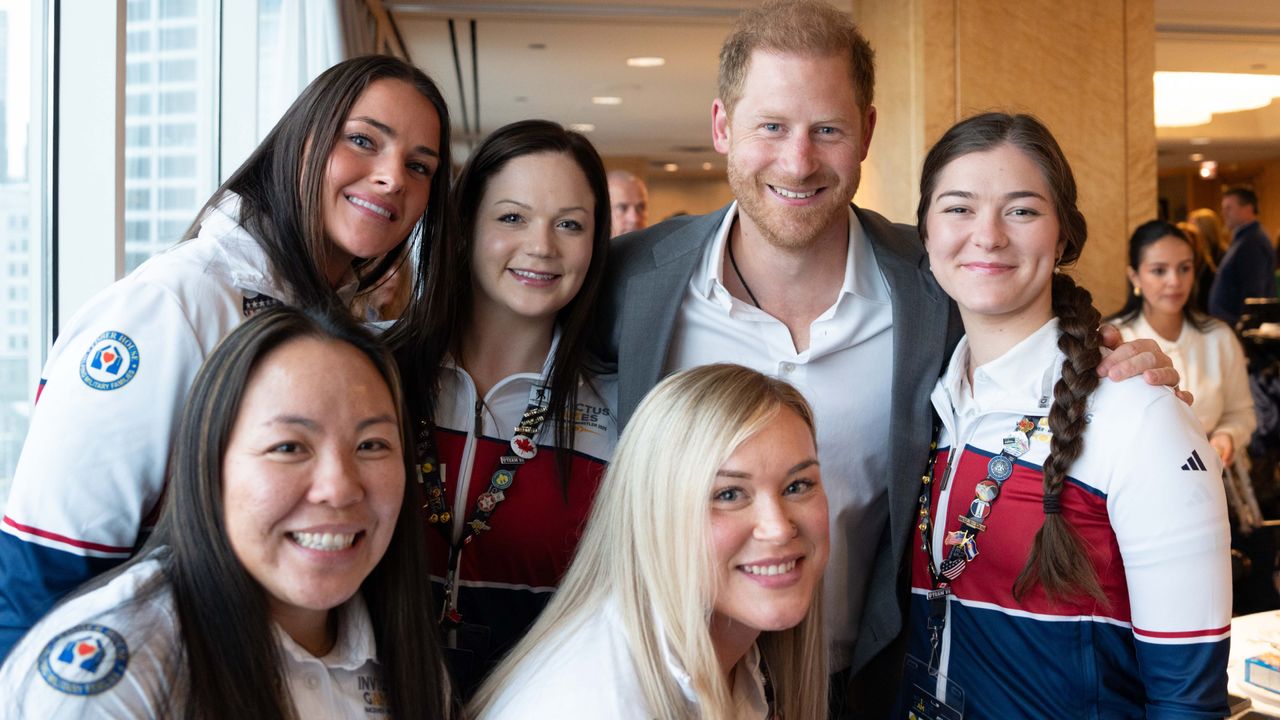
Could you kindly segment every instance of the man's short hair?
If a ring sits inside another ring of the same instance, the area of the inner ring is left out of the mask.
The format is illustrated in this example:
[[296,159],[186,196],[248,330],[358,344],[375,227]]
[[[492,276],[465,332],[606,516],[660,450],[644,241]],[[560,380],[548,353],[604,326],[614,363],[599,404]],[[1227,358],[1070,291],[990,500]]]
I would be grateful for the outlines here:
[[847,14],[820,0],[769,0],[757,8],[743,12],[721,49],[718,82],[718,96],[725,106],[727,113],[731,114],[740,96],[753,53],[757,50],[821,57],[835,55],[847,57],[856,97],[863,112],[871,106],[874,96],[874,51]]
[[1241,205],[1246,205],[1250,206],[1255,214],[1258,212],[1258,202],[1256,194],[1253,190],[1245,187],[1233,187],[1224,192],[1224,196],[1234,196]]

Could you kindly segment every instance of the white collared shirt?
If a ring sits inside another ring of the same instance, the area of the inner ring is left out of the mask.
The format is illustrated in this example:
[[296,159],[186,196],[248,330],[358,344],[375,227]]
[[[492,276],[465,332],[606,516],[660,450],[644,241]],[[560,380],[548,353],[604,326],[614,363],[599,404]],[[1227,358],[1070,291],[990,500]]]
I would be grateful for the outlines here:
[[1244,450],[1256,426],[1255,409],[1248,382],[1247,367],[1243,351],[1231,328],[1219,320],[1211,319],[1207,330],[1201,331],[1184,319],[1178,339],[1172,342],[1158,334],[1140,312],[1132,321],[1117,325],[1125,342],[1144,337],[1154,340],[1168,357],[1180,376],[1181,386],[1194,394],[1192,409],[1208,435],[1220,432],[1230,433],[1236,450]]
[[[167,585],[138,601],[138,593],[162,582],[160,562],[149,560],[139,563],[104,586],[71,600],[53,611],[18,644],[0,671],[0,720],[14,718],[151,717],[183,714],[179,699],[175,708],[173,680],[183,667],[180,631],[172,594]],[[315,658],[275,625],[289,693],[300,718],[386,718],[388,707],[376,661],[375,640],[365,604],[359,593],[340,608],[337,643],[324,658]]]
[[787,325],[754,306],[733,297],[723,285],[722,270],[726,241],[737,214],[736,202],[704,251],[682,301],[665,370],[669,372],[717,362],[733,362],[790,382],[804,395],[815,411],[819,458],[830,509],[831,547],[825,583],[826,627],[833,650],[831,670],[848,667],[866,593],[867,579],[887,516],[887,449],[894,436],[889,424],[892,377],[892,310],[889,291],[869,243],[851,207],[849,211],[849,243],[843,284],[832,305],[810,324],[810,348],[797,353]]
[[[570,629],[549,639],[523,661],[509,683],[479,716],[480,720],[572,720],[591,718],[609,718],[613,720],[649,720],[655,716],[646,705],[616,601],[611,601],[587,614]],[[734,717],[740,720],[767,720],[768,710],[758,649],[754,644],[736,666],[733,693]],[[667,670],[676,681],[691,707],[697,707],[697,696],[690,677],[664,646],[663,654]]]

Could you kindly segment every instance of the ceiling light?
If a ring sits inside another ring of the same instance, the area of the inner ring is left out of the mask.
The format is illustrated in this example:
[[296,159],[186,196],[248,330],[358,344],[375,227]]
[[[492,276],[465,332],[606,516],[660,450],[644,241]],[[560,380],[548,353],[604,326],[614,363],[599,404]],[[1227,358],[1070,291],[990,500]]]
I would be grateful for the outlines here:
[[567,129],[581,133],[589,133],[595,130],[595,125],[590,123],[570,123]]
[[543,50],[547,48],[547,45],[544,43],[538,42],[528,44],[528,48],[532,50]]
[[1154,74],[1156,126],[1161,127],[1185,127],[1205,124],[1211,121],[1213,114],[1235,112],[1265,107],[1280,95],[1280,76],[1255,74],[1171,72],[1161,71]]
[[1189,160],[1193,162],[1199,162],[1204,160],[1204,155],[1201,153],[1193,153],[1189,155]]
[[679,165],[675,163],[667,163],[663,165],[663,170],[667,172],[675,172],[679,170]]
[[622,98],[615,96],[595,96],[591,98],[593,104],[602,105],[620,105],[622,102]]
[[705,171],[709,171],[713,169],[713,164],[710,162],[704,162],[701,167]]
[[630,57],[626,60],[627,66],[634,67],[644,68],[659,67],[665,65],[665,58],[653,56]]
[[1207,137],[1194,137],[1189,139],[1189,143],[1194,146],[1202,146],[1211,144],[1211,139]]
[[1200,163],[1199,172],[1200,177],[1204,179],[1214,179],[1217,175],[1217,163],[1214,161],[1204,161]]

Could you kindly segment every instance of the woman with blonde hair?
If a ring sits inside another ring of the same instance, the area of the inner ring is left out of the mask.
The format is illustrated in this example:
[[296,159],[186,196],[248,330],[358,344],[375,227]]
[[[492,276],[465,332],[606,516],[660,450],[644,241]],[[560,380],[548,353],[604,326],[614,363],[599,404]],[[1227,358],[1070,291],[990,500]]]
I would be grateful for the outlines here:
[[691,369],[664,380],[648,395],[627,427],[597,498],[575,560],[554,599],[527,635],[481,687],[469,709],[476,718],[769,718],[778,714],[791,720],[815,720],[827,716],[826,656],[817,597],[828,552],[827,507],[815,450],[812,410],[790,385],[736,365],[718,364]]
[[1195,286],[1193,300],[1193,309],[1201,313],[1207,313],[1209,292],[1217,273],[1218,263],[1229,244],[1230,236],[1225,233],[1221,221],[1213,210],[1202,208],[1189,213],[1187,221],[1176,224],[1187,235],[1192,245],[1195,258]]

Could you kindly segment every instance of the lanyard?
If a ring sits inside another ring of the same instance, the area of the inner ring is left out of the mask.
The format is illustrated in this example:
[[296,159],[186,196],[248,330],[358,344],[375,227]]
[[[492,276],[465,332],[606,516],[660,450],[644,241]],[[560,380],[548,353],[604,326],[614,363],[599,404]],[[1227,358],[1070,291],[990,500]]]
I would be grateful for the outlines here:
[[976,485],[974,498],[966,512],[958,517],[962,529],[947,533],[943,543],[950,549],[940,565],[935,564],[932,552],[933,521],[930,516],[932,483],[935,478],[940,425],[935,422],[927,471],[922,477],[923,490],[919,500],[919,528],[928,569],[932,580],[932,588],[927,596],[930,608],[928,626],[931,636],[932,655],[936,657],[939,638],[945,626],[947,598],[952,592],[951,585],[978,555],[977,538],[986,529],[993,506],[1005,481],[1011,477],[1015,461],[1029,450],[1031,435],[1040,423],[1048,424],[1045,418],[1024,415],[1003,439],[1001,452],[989,459],[985,478]]
[[[444,477],[440,474],[433,434],[433,425],[425,420],[419,423],[416,441],[418,483],[423,485],[427,500],[424,509],[429,511],[427,522],[439,528],[450,548],[445,585],[445,600],[440,622],[448,628],[460,626],[462,618],[457,608],[453,591],[458,575],[463,547],[473,541],[478,533],[492,528],[488,523],[498,504],[505,500],[505,494],[513,485],[519,467],[536,456],[538,449],[536,440],[543,426],[548,410],[550,389],[542,384],[531,387],[529,402],[514,430],[510,446],[511,454],[500,456],[498,468],[491,474],[488,489],[477,497],[475,509],[456,542],[452,540],[454,518],[447,508]],[[478,434],[480,430],[478,426],[473,430]]]

